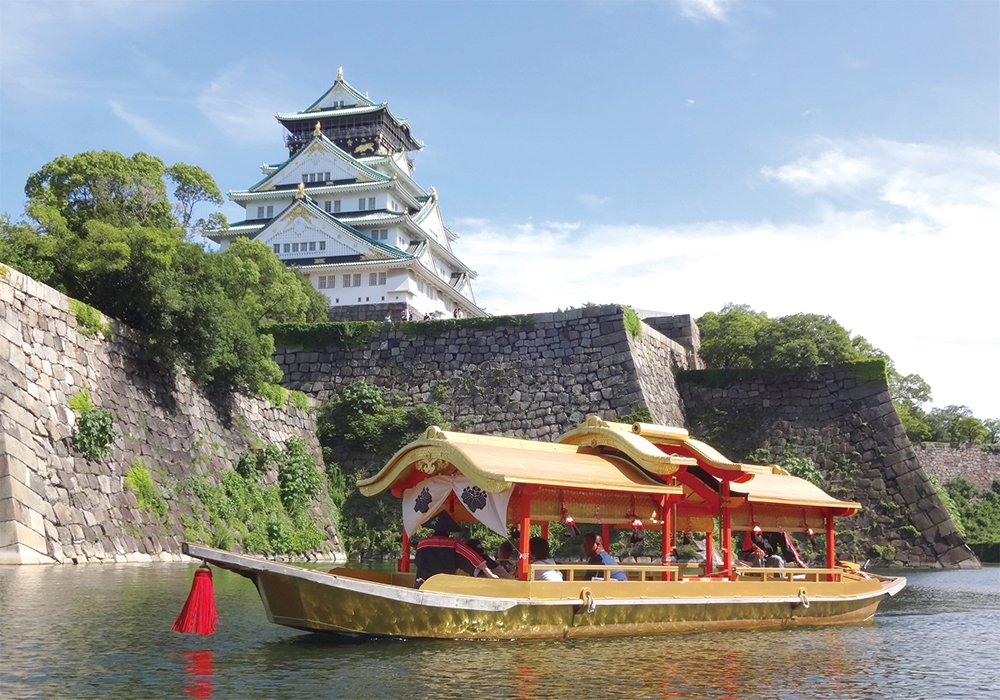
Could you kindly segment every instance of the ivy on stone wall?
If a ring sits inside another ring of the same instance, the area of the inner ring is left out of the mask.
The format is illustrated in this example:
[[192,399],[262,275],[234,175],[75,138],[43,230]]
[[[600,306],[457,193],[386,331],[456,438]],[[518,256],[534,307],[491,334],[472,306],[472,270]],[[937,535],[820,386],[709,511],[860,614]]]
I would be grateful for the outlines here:
[[158,492],[148,469],[142,459],[136,459],[126,474],[124,480],[124,490],[134,493],[140,509],[154,513],[162,518],[167,515],[168,509],[166,502]]
[[344,322],[298,323],[276,323],[265,326],[262,330],[273,336],[276,347],[291,350],[315,350],[334,349],[359,350],[366,346],[370,337],[379,325],[372,321]]
[[[196,475],[188,477],[182,485],[182,492],[189,497],[193,513],[192,517],[181,517],[187,539],[227,550],[238,545],[248,552],[272,555],[304,554],[319,548],[325,538],[323,532],[307,514],[307,510],[322,490],[322,477],[300,438],[290,438],[282,448],[270,444],[240,455],[234,469],[224,472],[217,483],[207,477]],[[266,484],[265,479],[270,468],[278,468],[278,484]]]
[[101,312],[97,309],[85,303],[75,299],[70,299],[70,310],[74,315],[78,324],[79,330],[83,335],[93,335],[100,334],[105,340],[109,340],[112,336],[112,330],[110,324],[104,321]]
[[531,315],[507,315],[503,316],[473,317],[458,319],[449,319],[422,321],[406,321],[398,324],[404,335],[412,337],[423,336],[436,336],[458,329],[468,329],[485,330],[506,327],[533,327],[536,319]]

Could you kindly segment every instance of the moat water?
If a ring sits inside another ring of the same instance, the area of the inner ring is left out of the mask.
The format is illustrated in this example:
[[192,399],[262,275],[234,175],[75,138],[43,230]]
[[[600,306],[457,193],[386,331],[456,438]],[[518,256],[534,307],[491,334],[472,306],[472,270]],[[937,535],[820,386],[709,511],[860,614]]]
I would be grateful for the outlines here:
[[0,567],[0,698],[571,698],[988,698],[1000,692],[1000,568],[993,566],[974,571],[908,572],[909,585],[899,596],[884,603],[873,621],[855,626],[754,632],[702,633],[640,638],[537,642],[349,641],[287,629],[267,623],[253,584],[234,574],[215,570],[216,600],[222,620],[211,638],[177,634],[169,630],[189,591],[194,565],[153,564],[22,567]]

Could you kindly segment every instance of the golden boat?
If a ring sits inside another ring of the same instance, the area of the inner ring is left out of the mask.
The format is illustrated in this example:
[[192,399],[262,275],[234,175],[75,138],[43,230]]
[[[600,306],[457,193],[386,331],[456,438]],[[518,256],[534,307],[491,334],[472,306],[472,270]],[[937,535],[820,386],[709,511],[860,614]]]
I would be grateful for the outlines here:
[[[399,450],[379,473],[357,485],[367,497],[390,491],[403,502],[402,554],[395,572],[337,568],[326,572],[188,544],[183,549],[191,556],[250,578],[255,583],[270,621],[302,630],[378,637],[463,639],[548,638],[656,634],[685,631],[857,623],[872,618],[880,602],[905,587],[906,578],[877,576],[835,562],[833,518],[856,513],[859,503],[838,500],[778,467],[734,463],[683,429],[640,423],[630,425],[603,421],[593,416],[552,443],[448,432],[432,427],[422,437]],[[520,552],[527,552],[532,524],[545,535],[550,522],[599,523],[607,542],[612,528],[659,528],[662,543],[660,564],[617,564],[613,567],[582,563],[536,564],[521,555],[516,579],[501,580],[452,574],[432,575],[417,589],[411,566],[411,538],[420,526],[443,510],[459,521],[480,522],[506,536],[508,524],[518,527]],[[763,568],[742,566],[733,557],[732,531],[759,528],[770,531],[826,533],[824,568]],[[670,556],[678,530],[705,533],[706,564],[697,570],[672,564]],[[606,571],[612,568],[625,571],[628,581],[578,579],[582,571]],[[713,531],[720,524],[722,568],[715,570]],[[563,571],[564,581],[535,580],[535,574],[544,568]]]

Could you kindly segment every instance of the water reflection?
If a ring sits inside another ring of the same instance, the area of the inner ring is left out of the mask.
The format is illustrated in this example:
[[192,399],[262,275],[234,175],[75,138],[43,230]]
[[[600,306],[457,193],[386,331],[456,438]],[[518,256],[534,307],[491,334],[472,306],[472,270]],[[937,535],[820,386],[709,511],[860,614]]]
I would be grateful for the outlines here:
[[510,642],[388,641],[348,640],[302,633],[268,624],[252,583],[225,571],[215,571],[216,600],[221,618],[216,634],[208,638],[172,633],[169,628],[186,599],[194,566],[159,564],[143,566],[0,567],[0,697],[54,698],[163,697],[215,698],[320,696],[354,698],[469,697],[533,699],[572,696],[658,698],[690,697],[745,698],[988,697],[1000,682],[1000,570],[915,573],[903,595],[887,603],[874,622],[847,627],[699,633],[659,637]]
[[186,696],[197,700],[205,700],[213,696],[214,659],[212,649],[185,651],[184,656],[187,663],[185,671],[189,681],[185,686]]

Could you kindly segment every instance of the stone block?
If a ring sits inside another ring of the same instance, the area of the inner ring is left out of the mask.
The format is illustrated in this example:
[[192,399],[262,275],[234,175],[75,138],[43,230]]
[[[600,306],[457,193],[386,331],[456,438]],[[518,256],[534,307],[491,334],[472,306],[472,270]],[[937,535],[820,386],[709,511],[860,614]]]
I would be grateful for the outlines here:
[[12,545],[22,545],[39,552],[47,552],[45,536],[23,524],[14,520],[0,521],[0,548]]

